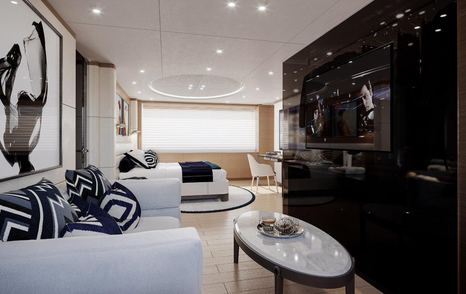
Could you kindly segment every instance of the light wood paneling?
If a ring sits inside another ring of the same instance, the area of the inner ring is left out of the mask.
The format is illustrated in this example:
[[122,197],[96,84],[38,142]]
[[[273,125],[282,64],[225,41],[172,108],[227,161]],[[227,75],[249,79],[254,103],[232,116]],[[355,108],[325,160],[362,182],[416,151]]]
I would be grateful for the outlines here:
[[459,281],[458,293],[466,293],[466,0],[458,0],[458,56],[459,84],[458,108],[459,106],[458,137],[458,153],[459,170],[458,177],[458,205],[459,253],[459,269],[458,273]]

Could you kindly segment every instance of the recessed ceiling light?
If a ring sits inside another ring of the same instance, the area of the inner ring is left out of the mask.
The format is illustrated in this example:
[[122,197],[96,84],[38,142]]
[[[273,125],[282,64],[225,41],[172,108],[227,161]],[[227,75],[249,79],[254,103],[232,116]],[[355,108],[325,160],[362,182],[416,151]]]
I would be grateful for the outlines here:
[[325,54],[328,56],[334,55],[333,54],[333,52],[330,51]]
[[403,18],[404,16],[404,14],[402,13],[398,13],[397,15],[396,13],[396,18],[399,19]]
[[274,75],[274,72],[273,71],[269,71],[268,74],[270,76]]
[[293,92],[295,93],[299,93],[299,89],[294,89]]
[[434,30],[436,31],[434,32],[439,32],[443,31],[439,28]]
[[260,88],[258,87],[257,86],[256,91],[260,91]]
[[212,71],[212,68],[211,67],[207,67],[206,70],[206,71],[210,71],[208,72]]
[[440,17],[443,18],[447,17],[447,14],[441,14]]
[[142,91],[139,91],[136,93],[141,94],[142,94]]
[[227,2],[227,7],[232,8],[236,8],[237,5],[236,2],[232,1],[228,1],[230,2]]
[[93,14],[97,15],[101,15],[102,14],[102,10],[98,8],[93,8],[92,11]]
[[142,69],[138,72],[143,73],[145,73],[145,71],[146,70]]
[[416,30],[418,30],[422,27],[418,26],[415,26],[414,29]]
[[10,1],[11,4],[17,5],[18,3],[18,1]]
[[280,100],[280,97],[276,96],[278,97],[275,97],[275,100]]
[[317,61],[318,61],[318,58],[316,57],[312,60]]
[[267,10],[267,6],[263,4],[262,4],[258,6],[257,9],[259,12],[265,12]]
[[132,85],[136,85],[137,83],[138,82],[134,81],[133,80]]
[[220,55],[221,54],[223,54],[223,49],[218,49],[217,48],[216,53]]
[[248,96],[245,95],[243,95],[242,98],[244,99]]

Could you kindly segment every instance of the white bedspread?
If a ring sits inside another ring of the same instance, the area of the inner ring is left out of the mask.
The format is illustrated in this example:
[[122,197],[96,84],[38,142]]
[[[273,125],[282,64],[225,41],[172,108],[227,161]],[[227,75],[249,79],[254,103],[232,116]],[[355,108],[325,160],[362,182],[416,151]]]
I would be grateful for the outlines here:
[[[182,171],[181,166],[177,163],[158,163],[155,169],[148,169],[137,167],[126,173],[120,173],[119,178],[122,179],[126,179],[134,177],[143,177],[152,179],[161,178],[178,178],[182,183]],[[213,182],[225,181],[227,174],[225,170],[221,169],[213,169]]]

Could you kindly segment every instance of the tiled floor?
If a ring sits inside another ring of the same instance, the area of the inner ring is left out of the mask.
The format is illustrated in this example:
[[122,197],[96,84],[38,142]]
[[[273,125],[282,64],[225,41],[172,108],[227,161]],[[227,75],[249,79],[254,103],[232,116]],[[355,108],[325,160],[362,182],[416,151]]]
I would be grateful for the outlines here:
[[[182,226],[191,226],[197,229],[202,239],[204,252],[204,267],[203,294],[210,294],[238,293],[247,294],[263,294],[274,293],[274,288],[273,274],[254,262],[240,250],[240,260],[238,265],[233,264],[233,241],[232,233],[233,227],[232,218],[246,211],[253,210],[282,211],[282,200],[280,195],[262,186],[256,194],[256,201],[250,205],[241,209],[224,212],[203,214],[182,214]],[[284,284],[284,293],[290,294],[307,293],[344,293],[344,289],[334,289],[330,290],[314,288],[300,285],[286,280]],[[356,283],[356,293],[363,294],[382,293],[357,276]],[[231,184],[249,188],[249,181],[236,181]]]

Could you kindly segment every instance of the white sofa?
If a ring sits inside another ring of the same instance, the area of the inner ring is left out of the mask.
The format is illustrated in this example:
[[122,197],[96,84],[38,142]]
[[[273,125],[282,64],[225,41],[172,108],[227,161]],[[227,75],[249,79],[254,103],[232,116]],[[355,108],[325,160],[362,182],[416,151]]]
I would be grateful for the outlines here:
[[202,244],[195,228],[180,228],[179,207],[181,196],[181,185],[178,179],[163,179],[165,180],[119,181],[134,192],[141,205],[142,213],[140,224],[133,232],[121,235],[74,237],[57,239],[4,242],[0,244],[0,293],[157,293],[190,293],[197,294],[201,293],[202,277]]

